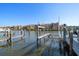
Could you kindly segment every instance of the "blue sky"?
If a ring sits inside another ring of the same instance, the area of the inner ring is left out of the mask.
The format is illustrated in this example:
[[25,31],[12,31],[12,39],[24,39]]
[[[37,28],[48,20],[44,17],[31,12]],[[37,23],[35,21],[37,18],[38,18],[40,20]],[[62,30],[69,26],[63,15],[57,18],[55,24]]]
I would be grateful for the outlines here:
[[61,4],[55,3],[56,4],[52,3],[46,4],[47,3],[43,4],[39,3],[41,4],[35,3],[36,4],[32,3],[34,4],[28,3],[30,4],[26,3],[25,4],[23,3],[24,4],[20,3],[11,4],[9,3],[10,4],[6,3],[6,4],[1,3],[0,6],[0,26],[9,25],[23,25],[32,24],[43,23],[47,23],[58,22],[58,17],[60,17],[60,24],[66,23],[68,25],[79,25],[79,4],[66,4],[62,3],[64,4],[59,3]]

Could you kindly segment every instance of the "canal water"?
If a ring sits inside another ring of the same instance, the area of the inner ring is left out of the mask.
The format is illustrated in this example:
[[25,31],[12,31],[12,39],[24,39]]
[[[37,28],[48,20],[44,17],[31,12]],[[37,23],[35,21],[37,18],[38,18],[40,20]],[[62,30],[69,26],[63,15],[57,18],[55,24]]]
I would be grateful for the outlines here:
[[[19,56],[23,55],[24,56],[29,55],[29,56],[33,54],[35,50],[36,51],[38,49],[37,46],[37,32],[33,31],[25,31],[25,36],[23,38],[19,38],[11,39],[12,41],[11,45],[8,45],[6,41],[4,42],[0,42],[0,56]],[[63,51],[60,50],[59,47],[60,49],[59,44],[59,39],[53,39],[53,37],[50,38],[46,38],[47,40],[45,45],[48,47],[43,50],[41,55],[44,56],[63,56]],[[58,37],[59,36],[59,32],[55,31],[47,31],[45,32],[40,32],[40,35],[42,35],[46,33],[51,33],[52,35],[53,36],[57,36]],[[19,35],[19,31],[12,31],[13,34],[14,32],[14,36],[15,36]],[[4,36],[3,35],[5,34],[1,33],[0,36],[0,41]],[[43,41],[42,39],[42,43],[38,46],[41,47],[43,45],[44,45]]]

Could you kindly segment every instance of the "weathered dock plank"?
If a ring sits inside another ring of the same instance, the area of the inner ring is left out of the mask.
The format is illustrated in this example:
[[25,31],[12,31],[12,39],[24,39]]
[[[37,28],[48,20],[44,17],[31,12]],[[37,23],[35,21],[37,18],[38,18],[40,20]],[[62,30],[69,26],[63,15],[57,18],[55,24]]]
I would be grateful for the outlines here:
[[45,49],[50,48],[52,47],[50,47],[52,42],[51,40],[48,40],[46,43],[37,49],[32,53],[29,55],[36,56],[41,56]]
[[76,37],[75,39],[74,37],[73,42],[73,49],[75,53],[79,56],[79,42]]
[[[79,55],[79,43],[78,39],[76,35],[73,35],[73,47],[72,48],[74,52],[78,55]],[[70,44],[70,40],[67,36],[66,41],[69,46]]]
[[47,36],[51,35],[51,33],[47,33],[47,34],[42,35],[37,38],[40,39]]

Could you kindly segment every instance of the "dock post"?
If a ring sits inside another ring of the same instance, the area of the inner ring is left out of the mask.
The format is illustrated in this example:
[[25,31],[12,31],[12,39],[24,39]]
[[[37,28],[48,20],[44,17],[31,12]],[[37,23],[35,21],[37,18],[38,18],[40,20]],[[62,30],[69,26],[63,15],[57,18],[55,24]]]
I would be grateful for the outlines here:
[[11,44],[11,29],[10,31],[10,38],[9,39]]
[[23,30],[24,34],[23,32],[24,35],[22,36],[25,36],[25,30]]
[[79,30],[77,30],[78,35],[77,33],[78,40],[77,38],[78,42],[79,40]]
[[64,24],[63,33],[63,50],[65,56],[66,54],[66,45],[67,47],[66,40],[66,24]]
[[36,38],[37,49],[38,47],[38,39],[39,41],[38,36],[38,27],[39,26],[35,25],[36,32],[37,40]]
[[72,57],[73,47],[73,31],[70,31],[69,35],[70,41],[70,54]]
[[21,36],[22,34],[22,29],[21,31]]
[[21,32],[20,36],[21,34],[21,39],[23,39],[22,35],[23,33],[22,34],[23,31],[21,29],[20,34]]
[[59,49],[61,53],[61,48],[62,50],[61,45],[61,38],[59,38]]
[[7,38],[8,36],[8,30],[7,32]]
[[62,27],[60,27],[59,34],[60,38],[59,39],[59,45],[60,55],[62,52],[62,44],[63,46],[62,37]]
[[36,30],[38,31],[38,34],[40,37],[41,33],[41,29]]
[[8,44],[11,45],[11,41],[12,43],[11,38],[11,31],[10,29],[9,38],[7,41]]
[[38,37],[37,39],[37,49],[38,47]]

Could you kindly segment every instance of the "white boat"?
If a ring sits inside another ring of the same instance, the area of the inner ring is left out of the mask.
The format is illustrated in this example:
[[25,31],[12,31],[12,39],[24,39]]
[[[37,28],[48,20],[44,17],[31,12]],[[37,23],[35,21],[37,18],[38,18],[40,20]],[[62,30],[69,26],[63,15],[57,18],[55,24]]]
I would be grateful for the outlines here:
[[6,31],[10,32],[10,29],[6,29],[0,28],[0,32],[6,32]]
[[[0,46],[5,45],[7,44],[7,40],[6,37],[0,37]],[[10,29],[6,29],[0,28],[0,33],[1,31],[0,35],[2,33],[3,36],[5,33],[6,32],[8,32],[6,31],[10,32]]]

